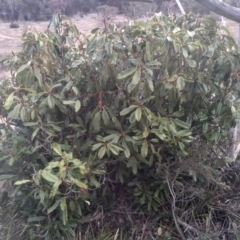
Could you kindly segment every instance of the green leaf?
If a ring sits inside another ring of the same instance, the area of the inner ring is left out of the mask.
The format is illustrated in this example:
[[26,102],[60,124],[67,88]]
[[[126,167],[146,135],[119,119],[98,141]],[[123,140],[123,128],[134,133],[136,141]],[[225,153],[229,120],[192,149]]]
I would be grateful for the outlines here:
[[39,131],[40,129],[41,128],[37,127],[32,134],[31,140],[33,140]]
[[148,42],[146,42],[146,57],[148,61],[151,61],[152,60],[151,51],[151,44],[148,40]]
[[29,88],[21,88],[21,90],[24,90],[28,92],[35,93],[35,94],[38,93],[34,90]]
[[102,146],[99,151],[98,154],[98,158],[101,159],[102,159],[106,152],[106,147],[104,146]]
[[9,114],[8,117],[11,118],[18,118],[19,117],[20,107],[21,109],[21,104],[17,104]]
[[188,52],[186,48],[182,48],[182,52],[184,57],[187,58],[188,58]]
[[39,222],[44,220],[48,217],[44,216],[38,216],[34,217],[31,217],[26,220],[30,223],[33,222]]
[[17,74],[18,74],[24,70],[29,66],[29,63],[25,64],[18,68],[20,69],[17,70]]
[[190,125],[185,122],[181,121],[177,119],[173,119],[173,122],[177,125],[183,128],[188,129],[190,128]]
[[71,211],[74,213],[76,209],[76,207],[73,201],[70,201],[69,206]]
[[129,158],[131,154],[130,151],[129,146],[128,148],[127,144],[125,140],[123,140],[122,145],[124,149],[124,153],[127,159],[128,158]]
[[141,155],[144,159],[147,155],[148,153],[148,144],[147,140],[144,140],[144,141],[141,148]]
[[24,107],[22,107],[20,111],[20,117],[23,122],[25,121],[27,114],[26,108]]
[[0,181],[10,179],[17,177],[16,175],[6,174],[2,174],[4,175],[0,175]]
[[84,183],[76,179],[70,179],[74,181],[72,182],[76,182],[74,183],[79,187],[84,189],[88,189],[88,186]]
[[55,210],[60,204],[60,201],[59,200],[55,202],[47,211],[48,215],[49,214]]
[[58,180],[53,184],[52,189],[49,196],[51,198],[53,198],[56,194],[60,185],[62,182],[62,180],[60,179]]
[[140,121],[142,116],[142,109],[141,108],[137,108],[135,112],[135,119],[138,121]]
[[118,130],[121,130],[122,129],[121,124],[118,120],[113,112],[108,108],[107,107],[107,111],[110,117]]
[[197,66],[196,61],[189,59],[187,59],[187,62],[190,67],[195,68]]
[[6,100],[5,105],[4,103],[4,108],[7,110],[9,110],[11,107],[13,103],[13,99],[15,92],[14,92],[10,94]]
[[60,207],[63,212],[67,207],[66,202],[66,198],[65,197],[61,198],[61,200]]
[[105,126],[108,126],[110,122],[110,119],[108,114],[106,110],[104,108],[102,111],[102,116],[103,122]]
[[182,110],[178,111],[177,111],[172,114],[173,117],[180,117],[184,116],[184,111]]
[[78,112],[80,110],[81,106],[81,103],[78,99],[75,104],[75,112]]
[[134,73],[136,69],[134,68],[129,68],[125,70],[124,71],[119,73],[117,77],[119,79],[123,79],[129,76]]
[[93,119],[93,124],[92,122],[93,126],[93,128],[97,133],[100,129],[101,115],[102,114],[98,111],[95,115]]
[[21,181],[17,181],[13,184],[16,185],[21,185],[32,181],[30,180],[19,180]]
[[103,143],[96,143],[98,144],[94,144],[92,147],[92,151],[96,151],[98,149],[105,144]]
[[62,213],[62,220],[64,227],[67,223],[68,217],[68,212],[66,207],[65,209]]
[[141,68],[137,69],[133,77],[132,82],[133,85],[137,85],[140,81],[141,77],[141,69],[139,69]]
[[46,180],[53,183],[57,182],[59,180],[57,176],[52,174],[51,173],[51,172],[47,170],[43,170],[41,173],[41,176]]
[[76,96],[79,92],[78,89],[74,86],[73,85],[72,89]]
[[62,151],[60,145],[56,143],[52,143],[51,146],[52,149],[60,156],[62,156]]
[[39,124],[36,122],[27,122],[22,125],[29,127],[30,126],[35,126]]
[[76,101],[72,100],[65,100],[64,99],[63,104],[68,105],[75,105]]
[[122,116],[126,115],[138,107],[137,105],[131,105],[130,107],[123,109],[120,113],[121,117]]
[[43,82],[41,73],[39,69],[35,67],[34,70],[35,75],[38,80],[39,86],[42,87],[43,86]]
[[50,95],[48,95],[47,99],[49,108],[52,109],[54,108],[55,104],[54,98]]
[[183,137],[190,136],[193,134],[189,131],[187,130],[183,130],[179,131],[174,135],[178,137]]
[[185,79],[184,78],[180,76],[179,78],[178,76],[177,83],[177,88],[181,91],[185,86]]

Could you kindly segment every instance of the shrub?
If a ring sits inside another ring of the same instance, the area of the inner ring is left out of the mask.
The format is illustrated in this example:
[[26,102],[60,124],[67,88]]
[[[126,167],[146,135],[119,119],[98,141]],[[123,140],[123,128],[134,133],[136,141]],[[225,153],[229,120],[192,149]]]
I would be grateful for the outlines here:
[[131,2],[131,1],[127,3],[125,7],[125,12],[126,16],[128,16],[132,18],[136,18],[148,16],[148,17],[153,15],[156,11],[157,9],[157,5],[155,3],[141,2]]
[[[195,239],[213,239],[235,231],[238,224],[237,215],[228,204],[231,200],[230,187],[222,181],[222,172],[228,159],[221,147],[227,138],[229,128],[233,126],[238,115],[239,97],[239,76],[238,71],[240,60],[239,50],[234,40],[211,19],[198,19],[192,15],[169,18],[156,14],[147,22],[136,21],[119,29],[112,25],[106,25],[104,29],[96,29],[88,36],[81,34],[74,25],[62,21],[59,15],[54,16],[49,30],[44,33],[27,32],[23,36],[23,51],[5,60],[12,74],[12,78],[2,82],[0,100],[4,107],[0,108],[1,117],[6,119],[6,124],[1,124],[0,167],[0,179],[13,186],[13,191],[3,193],[1,200],[2,223],[11,222],[12,217],[18,215],[22,222],[14,228],[15,234],[21,233],[18,239],[73,239],[79,237],[86,224],[115,209],[138,209],[139,213],[157,217],[154,226],[146,230],[146,240],[153,233],[158,225],[158,236],[171,236],[171,239],[180,239],[180,236],[191,236]],[[131,235],[133,239],[137,239],[136,232]]]
[[19,28],[19,24],[17,23],[12,23],[8,26],[11,28]]
[[112,7],[107,5],[103,5],[96,8],[96,9],[99,15],[100,15],[105,18],[109,18],[110,16],[110,18],[117,14],[119,10],[118,9],[117,7]]

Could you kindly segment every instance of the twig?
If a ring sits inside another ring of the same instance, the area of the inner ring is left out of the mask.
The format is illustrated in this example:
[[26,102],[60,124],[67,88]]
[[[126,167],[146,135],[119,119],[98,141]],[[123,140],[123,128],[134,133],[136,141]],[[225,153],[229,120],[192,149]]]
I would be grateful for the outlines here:
[[180,227],[176,218],[175,211],[176,205],[175,207],[176,200],[176,196],[172,186],[171,186],[168,176],[168,171],[166,174],[166,178],[169,190],[172,197],[171,210],[174,222],[177,230],[180,235],[182,240],[187,240],[184,235],[181,229],[180,228]]

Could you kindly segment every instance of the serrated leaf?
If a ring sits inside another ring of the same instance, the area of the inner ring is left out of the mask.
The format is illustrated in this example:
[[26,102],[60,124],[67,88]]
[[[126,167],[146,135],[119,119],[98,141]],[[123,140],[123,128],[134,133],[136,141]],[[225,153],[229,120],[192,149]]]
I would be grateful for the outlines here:
[[78,112],[80,110],[81,106],[81,103],[78,99],[75,104],[75,112]]
[[129,76],[134,73],[136,69],[134,68],[129,68],[125,70],[124,71],[119,73],[117,77],[119,79],[123,79]]
[[13,99],[15,92],[14,92],[10,94],[6,100],[4,106],[5,109],[8,110],[10,109],[13,103]]

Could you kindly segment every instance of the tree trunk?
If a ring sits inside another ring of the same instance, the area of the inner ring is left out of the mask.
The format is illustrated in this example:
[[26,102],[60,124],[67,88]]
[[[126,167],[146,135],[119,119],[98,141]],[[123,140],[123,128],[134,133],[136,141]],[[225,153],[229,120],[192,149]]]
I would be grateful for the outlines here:
[[240,23],[240,9],[232,6],[228,4],[221,2],[218,0],[194,0],[197,2],[201,4],[210,10],[218,14],[234,21]]

